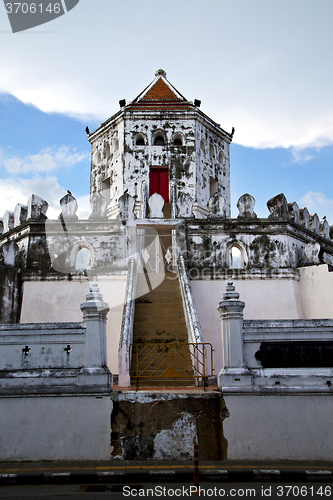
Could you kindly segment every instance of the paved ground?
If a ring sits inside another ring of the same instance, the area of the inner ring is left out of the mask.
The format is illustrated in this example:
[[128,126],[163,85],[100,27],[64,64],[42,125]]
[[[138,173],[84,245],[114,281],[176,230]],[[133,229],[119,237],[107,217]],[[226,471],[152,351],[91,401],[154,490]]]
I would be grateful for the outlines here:
[[[0,462],[0,485],[19,484],[65,484],[112,483],[121,484],[139,482],[151,482],[178,481],[189,482],[193,481],[193,462],[118,461],[113,461],[93,461],[71,462],[62,461],[48,462]],[[318,481],[333,482],[333,462],[266,462],[262,463],[254,462],[206,461],[200,463],[200,480],[224,482],[233,481],[294,481]]]

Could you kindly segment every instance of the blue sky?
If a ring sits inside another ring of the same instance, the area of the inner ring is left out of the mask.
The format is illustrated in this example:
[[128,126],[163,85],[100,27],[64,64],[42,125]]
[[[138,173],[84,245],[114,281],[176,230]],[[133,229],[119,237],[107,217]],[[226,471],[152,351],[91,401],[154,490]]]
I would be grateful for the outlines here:
[[332,161],[333,157],[333,119],[332,66],[333,36],[331,26],[333,7],[331,0],[316,2],[305,0],[232,0],[170,0],[160,3],[150,0],[80,0],[79,4],[69,13],[45,25],[12,35],[4,7],[0,6],[0,117],[0,216],[6,209],[13,210],[17,202],[25,203],[32,192],[45,198],[50,204],[48,215],[53,218],[60,212],[59,199],[69,188],[79,200],[81,216],[88,215],[90,148],[84,129],[87,124],[92,130],[118,110],[118,99],[131,100],[153,80],[155,71],[161,67],[167,71],[168,80],[188,99],[202,99],[201,110],[230,132],[233,125],[236,130],[231,150],[231,174],[232,214],[237,216],[236,201],[246,191],[257,199],[255,210],[260,217],[268,216],[266,200],[283,191],[289,201],[294,201],[333,223]]

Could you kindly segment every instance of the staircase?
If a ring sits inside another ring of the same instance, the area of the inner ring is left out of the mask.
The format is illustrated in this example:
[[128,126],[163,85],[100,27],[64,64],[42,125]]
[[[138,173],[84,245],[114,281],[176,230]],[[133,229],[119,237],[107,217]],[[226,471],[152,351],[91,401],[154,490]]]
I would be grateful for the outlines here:
[[[150,344],[185,344],[189,341],[187,331],[177,273],[166,273],[162,283],[144,295],[140,296],[140,289],[144,290],[147,285],[144,273],[138,274],[137,291],[138,296],[135,303],[135,312],[133,334],[133,343],[142,344],[139,348],[139,374],[144,370],[144,375],[151,375],[157,367],[161,365],[153,378],[136,378],[137,368],[137,360],[135,347],[132,354],[131,371],[132,383],[142,386],[183,386],[194,385],[193,369],[191,365],[191,357],[185,346],[172,348],[172,356],[168,356],[169,348],[160,345],[156,346]],[[164,353],[154,361],[160,351]],[[169,359],[162,358],[162,355],[167,357]],[[155,283],[151,283],[152,288]],[[154,351],[149,355],[149,351]]]

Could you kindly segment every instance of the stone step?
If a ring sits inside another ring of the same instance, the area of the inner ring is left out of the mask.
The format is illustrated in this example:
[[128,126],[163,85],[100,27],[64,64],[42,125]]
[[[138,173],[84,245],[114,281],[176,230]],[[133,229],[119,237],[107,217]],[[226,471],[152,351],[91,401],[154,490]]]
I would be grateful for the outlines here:
[[181,343],[189,341],[188,340],[187,332],[185,328],[176,328],[172,330],[162,329],[154,328],[156,329],[151,329],[143,327],[138,326],[136,329],[136,336],[133,343],[152,343],[156,342],[161,343],[168,343],[177,342]]
[[145,321],[152,322],[156,322],[156,319],[163,319],[163,322],[168,321],[176,322],[180,321],[185,322],[183,312],[179,310],[169,309],[150,308],[144,309],[136,310],[135,318],[135,322],[140,322]]
[[173,298],[177,298],[180,302],[183,299],[179,290],[173,290],[175,291],[169,290],[163,290],[159,291],[156,287],[156,290],[151,291],[153,292],[146,293],[142,295],[137,295],[138,299],[135,300],[146,298],[144,299],[153,300],[165,298],[171,297],[170,296],[170,294]]
[[174,294],[165,294],[165,296],[149,296],[151,297],[144,296],[144,299],[142,298],[137,299],[136,304],[139,303],[155,303],[164,304],[162,303],[169,304],[176,304],[176,303],[180,304],[181,302],[180,303],[181,298],[177,296],[174,296]]
[[[139,378],[138,383],[138,387],[142,388],[143,387],[150,387],[163,388],[167,389],[171,387],[195,387],[195,379],[191,377],[187,378],[177,378],[179,379],[171,378],[149,378],[147,379],[143,378]],[[135,377],[131,377],[131,386],[136,387],[137,385]]]
[[161,302],[151,302],[149,303],[136,303],[135,306],[135,313],[137,314],[144,313],[148,315],[153,311],[161,311],[159,312],[167,311],[168,314],[173,311],[176,313],[183,313],[184,316],[183,308],[182,304],[169,302],[165,304]]
[[150,332],[146,330],[142,329],[137,332],[136,339],[136,343],[150,343],[155,342],[166,343],[170,343],[174,342],[181,343],[188,341],[187,336],[187,332],[180,330],[171,332],[165,331],[161,331],[157,330]]

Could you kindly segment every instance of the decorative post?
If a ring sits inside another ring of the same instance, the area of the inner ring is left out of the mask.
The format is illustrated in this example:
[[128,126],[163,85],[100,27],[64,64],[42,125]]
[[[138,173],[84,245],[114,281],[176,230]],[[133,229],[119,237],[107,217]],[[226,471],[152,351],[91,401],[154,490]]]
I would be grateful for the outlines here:
[[251,379],[250,374],[244,363],[243,317],[243,310],[246,304],[239,299],[239,293],[236,292],[231,277],[229,275],[226,291],[223,295],[223,299],[219,304],[218,310],[221,316],[222,350],[223,367],[218,376],[218,385],[221,390],[227,387],[234,387],[251,384]]
[[95,276],[93,282],[90,288],[90,292],[86,296],[86,302],[80,305],[83,315],[83,324],[86,328],[85,353],[84,364],[86,368],[97,367],[106,367],[106,319],[109,308],[108,304],[103,301],[103,297],[98,286],[96,277]]

